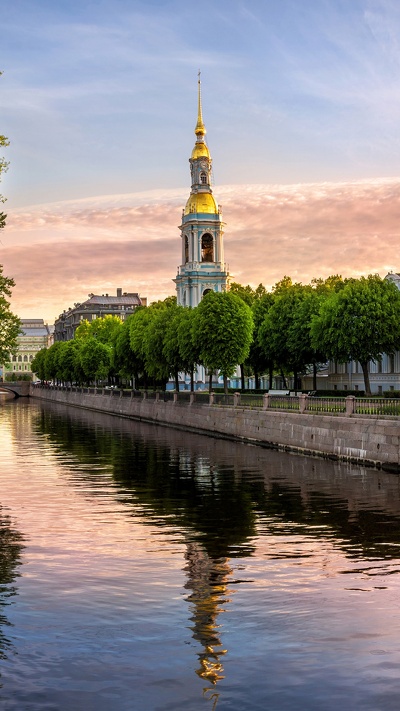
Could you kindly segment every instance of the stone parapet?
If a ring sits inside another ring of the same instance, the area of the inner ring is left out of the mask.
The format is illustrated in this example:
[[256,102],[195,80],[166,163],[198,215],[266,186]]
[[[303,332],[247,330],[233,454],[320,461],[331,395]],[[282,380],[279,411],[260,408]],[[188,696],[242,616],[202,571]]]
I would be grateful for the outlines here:
[[249,443],[308,454],[361,463],[393,470],[400,470],[400,430],[398,419],[385,419],[377,417],[334,416],[309,413],[276,411],[267,408],[247,409],[235,403],[236,407],[208,404],[197,404],[192,398],[185,403],[174,400],[165,402],[161,399],[120,397],[58,389],[33,388],[30,395],[49,401],[115,415],[122,417],[156,423],[220,437],[225,437]]

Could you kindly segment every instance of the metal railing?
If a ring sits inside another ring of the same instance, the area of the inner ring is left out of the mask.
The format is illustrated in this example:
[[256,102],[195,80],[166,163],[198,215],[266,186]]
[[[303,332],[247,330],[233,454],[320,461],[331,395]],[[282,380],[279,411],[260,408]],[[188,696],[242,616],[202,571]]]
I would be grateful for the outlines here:
[[253,408],[262,408],[264,405],[264,399],[262,394],[252,394],[247,392],[240,394],[240,406],[248,407]]
[[275,409],[293,411],[299,411],[299,397],[280,395],[275,396],[273,395],[269,395],[268,402],[268,409]]
[[204,406],[208,406],[250,408],[267,411],[295,412],[300,414],[343,415],[351,416],[400,417],[400,398],[372,398],[350,396],[346,397],[319,397],[302,394],[298,396],[276,395],[271,392],[265,395],[246,393],[210,393],[206,391],[150,391],[109,388],[102,388],[53,385],[34,386],[35,390],[38,386],[46,392],[50,390],[65,391],[88,394],[140,399],[147,399],[153,401],[177,403],[184,405],[194,404]]
[[312,397],[308,396],[306,400],[305,412],[309,412],[334,413],[346,413],[346,403],[345,398],[323,397]]
[[372,415],[377,415],[400,416],[400,399],[392,398],[394,399],[384,398],[357,398],[355,404],[355,414]]

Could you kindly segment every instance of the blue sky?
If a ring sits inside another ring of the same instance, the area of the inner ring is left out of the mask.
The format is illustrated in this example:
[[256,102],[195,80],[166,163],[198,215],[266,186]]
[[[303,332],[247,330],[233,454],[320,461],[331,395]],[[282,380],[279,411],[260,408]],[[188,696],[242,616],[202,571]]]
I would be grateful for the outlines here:
[[[10,137],[10,147],[3,152],[11,164],[1,187],[7,198],[10,231],[4,230],[0,239],[9,250],[28,239],[13,228],[13,214],[29,206],[93,199],[147,191],[183,190],[184,201],[190,185],[188,159],[193,145],[196,116],[197,70],[202,70],[203,105],[208,141],[213,157],[217,199],[219,185],[278,185],[341,183],[399,177],[400,156],[399,132],[400,108],[400,2],[393,0],[208,0],[197,2],[178,0],[27,1],[16,0],[2,9],[2,39],[0,51],[0,131]],[[30,235],[39,245],[51,238],[44,232]],[[96,239],[80,224],[79,235],[83,240]],[[253,273],[240,275],[243,281],[252,281]],[[376,268],[369,262],[358,269]],[[160,233],[165,228],[160,211]],[[267,273],[266,284],[275,276]]]

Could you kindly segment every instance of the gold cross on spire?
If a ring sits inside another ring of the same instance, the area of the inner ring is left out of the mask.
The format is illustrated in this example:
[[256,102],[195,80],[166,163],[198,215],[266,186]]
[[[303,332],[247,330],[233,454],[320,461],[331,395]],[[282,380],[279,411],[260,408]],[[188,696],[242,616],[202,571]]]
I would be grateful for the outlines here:
[[199,137],[205,135],[206,131],[203,121],[202,113],[201,90],[201,72],[199,69],[198,74],[198,113],[197,122],[195,130],[195,134]]

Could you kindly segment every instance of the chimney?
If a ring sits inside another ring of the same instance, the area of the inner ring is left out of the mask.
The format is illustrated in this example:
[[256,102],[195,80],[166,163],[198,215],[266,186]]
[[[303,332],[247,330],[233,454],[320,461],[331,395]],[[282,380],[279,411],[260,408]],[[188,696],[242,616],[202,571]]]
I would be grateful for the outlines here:
[[117,288],[117,297],[122,297],[122,288]]

